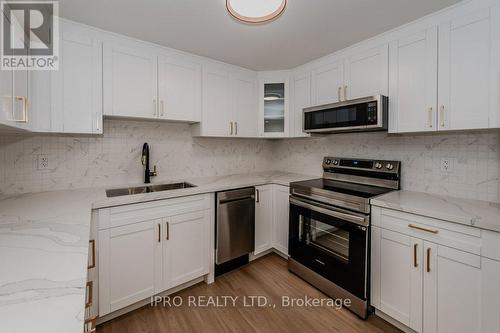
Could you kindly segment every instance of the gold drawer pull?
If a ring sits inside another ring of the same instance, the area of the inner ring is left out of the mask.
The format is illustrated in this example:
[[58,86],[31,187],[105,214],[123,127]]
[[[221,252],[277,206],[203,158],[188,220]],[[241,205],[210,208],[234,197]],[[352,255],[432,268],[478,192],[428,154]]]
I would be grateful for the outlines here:
[[95,252],[95,240],[89,240],[89,244],[91,245],[91,252],[92,262],[89,266],[88,264],[88,269],[91,269],[96,267]]
[[438,230],[434,230],[425,228],[411,224],[409,224],[408,227],[422,231],[429,232],[429,233],[438,234],[439,232]]
[[87,296],[87,300],[85,304],[85,307],[88,308],[92,306],[93,302],[93,281],[88,281],[86,285]]

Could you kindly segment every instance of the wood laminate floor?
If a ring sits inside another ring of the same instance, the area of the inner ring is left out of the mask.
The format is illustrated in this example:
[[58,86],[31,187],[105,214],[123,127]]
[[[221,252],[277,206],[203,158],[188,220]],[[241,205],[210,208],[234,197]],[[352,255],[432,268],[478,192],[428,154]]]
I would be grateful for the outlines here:
[[[146,306],[99,326],[98,333],[150,333],[179,332],[270,332],[274,333],[283,332],[353,332],[401,332],[381,319],[372,315],[365,322],[346,309],[339,310],[334,307],[282,307],[282,295],[304,299],[303,297],[327,299],[325,295],[287,270],[287,262],[273,253],[253,262],[246,266],[217,278],[215,283],[211,285],[200,283],[171,296],[180,296],[184,304],[180,307]],[[189,306],[188,302],[192,296],[208,301],[211,295],[214,302],[219,295],[219,305],[224,305],[221,296],[238,297],[235,307],[228,298],[228,305],[219,307],[215,305],[204,307]],[[261,300],[269,303],[262,307],[245,307],[244,301],[250,304],[250,296],[264,296]]]

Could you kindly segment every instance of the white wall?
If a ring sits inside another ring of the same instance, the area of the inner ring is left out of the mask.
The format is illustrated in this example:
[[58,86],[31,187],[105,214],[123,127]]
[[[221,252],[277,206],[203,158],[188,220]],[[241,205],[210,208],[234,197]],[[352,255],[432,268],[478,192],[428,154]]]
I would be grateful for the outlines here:
[[[500,132],[451,134],[389,136],[385,133],[362,133],[330,135],[321,137],[272,141],[262,140],[192,138],[189,125],[177,124],[106,120],[103,137],[67,136],[46,136],[0,135],[0,192],[8,194],[59,189],[122,185],[142,182],[143,173],[140,158],[143,142],[149,142],[151,146],[152,164],[157,164],[160,176],[156,180],[180,180],[186,178],[275,170],[286,171],[321,176],[321,159],[327,155],[345,157],[390,159],[401,160],[403,164],[403,189],[435,193],[500,202]],[[36,171],[36,159],[38,154],[49,154],[51,171]],[[443,157],[452,159],[452,168],[450,172],[442,172],[439,165]]]
[[[159,175],[152,181],[167,180],[179,180],[187,178],[262,171],[271,169],[271,142],[262,140],[192,138],[190,125],[164,123],[106,120],[104,124],[104,133],[103,137],[47,135],[37,136],[28,136],[16,134],[0,134],[0,193],[18,193],[59,189],[120,185],[143,182],[143,167],[140,160],[143,142],[149,142],[151,151],[151,166],[157,163]],[[36,171],[36,162],[38,154],[48,154],[50,161],[50,170]]]
[[[313,173],[318,176],[322,173],[321,164],[323,156],[351,157],[374,159],[402,160],[402,189],[499,202],[500,198],[499,192],[500,188],[499,176],[500,168],[500,133],[496,131],[482,134],[442,134],[409,136],[389,136],[385,133],[359,133],[331,135],[307,139],[285,140],[276,143],[273,147],[274,168],[299,173]],[[441,171],[441,158],[448,158],[453,163],[450,172]]]

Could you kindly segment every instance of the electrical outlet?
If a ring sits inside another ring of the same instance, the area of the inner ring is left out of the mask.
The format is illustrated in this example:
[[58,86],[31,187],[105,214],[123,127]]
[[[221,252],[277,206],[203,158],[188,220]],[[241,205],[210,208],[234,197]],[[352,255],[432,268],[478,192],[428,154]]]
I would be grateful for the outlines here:
[[50,169],[49,158],[49,156],[44,154],[40,154],[42,155],[37,155],[37,170],[46,170]]
[[441,172],[444,172],[448,173],[452,171],[453,165],[453,159],[447,158],[441,158],[441,168],[440,166]]

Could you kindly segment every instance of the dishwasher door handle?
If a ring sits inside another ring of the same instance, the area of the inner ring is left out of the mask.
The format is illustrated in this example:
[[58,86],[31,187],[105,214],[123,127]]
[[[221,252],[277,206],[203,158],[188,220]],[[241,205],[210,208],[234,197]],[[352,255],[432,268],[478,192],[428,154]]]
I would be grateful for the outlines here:
[[219,200],[218,204],[220,205],[229,203],[237,201],[252,200],[256,199],[255,198],[255,195],[246,195],[248,196],[243,196],[231,198],[220,200]]

